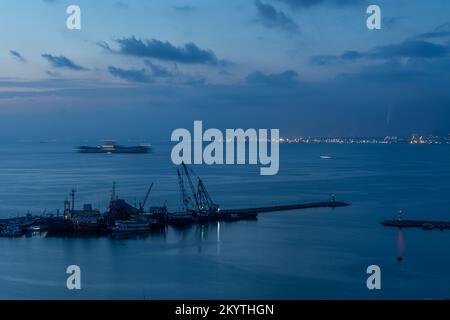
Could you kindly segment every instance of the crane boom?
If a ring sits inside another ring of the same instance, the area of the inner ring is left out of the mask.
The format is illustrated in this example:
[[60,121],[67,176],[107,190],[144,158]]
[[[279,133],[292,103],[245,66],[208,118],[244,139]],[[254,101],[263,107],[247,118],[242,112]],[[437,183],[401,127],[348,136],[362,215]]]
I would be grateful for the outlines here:
[[203,207],[208,208],[212,205],[213,205],[213,202],[208,193],[205,186],[204,186],[203,182],[199,177],[198,179],[198,189],[197,193],[199,200]]
[[[185,163],[183,161],[182,165],[183,169],[182,171],[186,176],[195,202],[197,213],[203,215],[213,215],[217,214],[220,210],[219,205],[215,204],[205,186],[202,180],[192,169],[188,169]],[[197,177],[197,187],[195,190],[191,176]]]
[[177,170],[179,186],[180,185],[182,210],[186,213],[189,208],[190,204],[190,200],[186,192],[184,181],[184,180],[180,171],[181,170]]
[[144,200],[142,204],[142,208],[146,206],[145,205],[148,199],[150,193],[154,185],[154,183],[152,183],[149,188],[145,196]]
[[186,165],[183,161],[182,163],[183,169],[188,181],[189,186],[191,190],[192,195],[193,195],[196,207],[196,208],[198,211],[202,211],[202,207],[201,206],[195,189],[190,175]]

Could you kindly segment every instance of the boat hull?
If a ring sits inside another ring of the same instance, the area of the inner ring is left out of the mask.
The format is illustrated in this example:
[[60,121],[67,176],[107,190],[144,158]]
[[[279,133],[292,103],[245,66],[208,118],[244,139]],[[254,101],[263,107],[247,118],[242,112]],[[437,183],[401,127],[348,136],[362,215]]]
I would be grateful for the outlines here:
[[81,146],[82,147],[78,147],[78,152],[81,153],[107,154],[118,154],[122,153],[127,154],[138,154],[149,153],[150,151],[150,147],[146,146],[139,146],[127,147],[117,146],[109,148],[100,146],[99,147],[95,147]]

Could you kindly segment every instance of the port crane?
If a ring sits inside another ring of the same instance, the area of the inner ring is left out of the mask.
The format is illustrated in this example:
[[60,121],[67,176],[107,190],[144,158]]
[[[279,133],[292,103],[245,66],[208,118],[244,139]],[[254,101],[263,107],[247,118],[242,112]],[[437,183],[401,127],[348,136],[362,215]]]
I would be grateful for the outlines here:
[[179,171],[181,170],[177,170],[179,186],[180,186],[181,196],[181,202],[182,208],[181,208],[183,212],[187,212],[191,211],[195,212],[195,207],[193,203],[186,190],[185,183],[182,172]]
[[147,191],[147,192],[144,199],[142,203],[139,203],[139,208],[141,212],[144,212],[144,208],[147,201],[150,193],[154,185],[154,183],[152,183]]
[[[184,162],[182,162],[182,171],[178,170],[178,174],[180,187],[182,195],[183,209],[187,209],[192,208],[196,215],[207,216],[218,214],[220,210],[218,205],[214,203],[201,178],[188,168]],[[186,177],[193,199],[194,204],[191,199],[187,194],[186,190],[183,176]],[[197,178],[197,188],[194,187],[194,183],[191,174]]]
[[206,211],[207,214],[217,214],[219,211],[219,207],[218,205],[214,203],[205,186],[201,178],[199,176],[198,178],[197,195],[200,206],[201,209]]

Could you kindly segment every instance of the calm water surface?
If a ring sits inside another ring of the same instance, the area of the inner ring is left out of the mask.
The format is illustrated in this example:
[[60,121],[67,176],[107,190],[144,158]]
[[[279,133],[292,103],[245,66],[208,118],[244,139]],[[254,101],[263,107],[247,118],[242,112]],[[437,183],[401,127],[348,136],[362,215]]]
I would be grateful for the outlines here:
[[[0,239],[0,299],[228,299],[327,299],[331,298],[398,299],[450,299],[450,231],[397,230],[381,226],[379,222],[385,218],[394,218],[399,209],[404,209],[405,218],[450,220],[450,146],[368,145],[281,145],[279,175],[262,177],[256,166],[197,166],[193,169],[202,176],[214,200],[224,208],[235,208],[327,200],[335,193],[337,199],[352,203],[348,208],[304,210],[261,214],[257,221],[217,223],[180,230],[170,228],[141,238],[116,240],[108,238],[47,238],[43,236],[24,237],[17,239]],[[141,201],[151,181],[156,183],[149,200],[151,205],[162,205],[167,201],[168,208],[177,209],[179,200],[175,166],[170,163],[170,145],[156,145],[153,153],[146,155],[90,155],[73,153],[73,144],[53,143],[46,144],[19,143],[0,145],[0,217],[11,217],[21,215],[29,211],[35,214],[56,212],[72,187],[77,188],[77,206],[87,203],[106,211],[112,182],[116,180],[118,195],[132,203]],[[382,268],[382,290],[375,292],[366,289],[366,267],[374,263]],[[66,289],[66,267],[72,264],[80,265],[82,272],[82,290],[74,292]],[[320,154],[330,154],[334,159],[320,160]],[[405,259],[400,263],[395,260],[401,253]]]

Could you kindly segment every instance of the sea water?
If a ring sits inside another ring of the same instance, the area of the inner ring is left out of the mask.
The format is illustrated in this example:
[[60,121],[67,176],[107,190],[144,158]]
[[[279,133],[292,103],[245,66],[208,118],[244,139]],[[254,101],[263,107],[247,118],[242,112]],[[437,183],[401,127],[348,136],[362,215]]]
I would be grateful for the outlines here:
[[[325,145],[282,144],[280,148],[280,172],[274,176],[259,176],[259,167],[248,165],[190,166],[202,178],[214,201],[224,208],[240,208],[330,200],[333,194],[337,200],[351,203],[350,207],[286,211],[260,214],[257,221],[225,222],[197,225],[184,229],[167,228],[138,238],[112,239],[108,237],[72,238],[47,237],[43,234],[12,239],[0,237],[0,299],[374,299],[450,299],[450,231],[411,229],[398,230],[379,225],[383,219],[396,218],[399,210],[403,210],[405,219],[433,219],[450,220],[450,146],[436,145]],[[52,213],[63,207],[63,202],[72,188],[76,189],[76,208],[88,203],[103,211],[107,209],[113,182],[117,183],[117,194],[132,204],[142,201],[150,184],[155,182],[146,207],[166,204],[170,210],[179,210],[180,196],[175,167],[170,161],[170,143],[155,144],[152,154],[79,154],[73,151],[76,143],[41,143],[24,142],[0,145],[0,218],[19,216],[29,212],[36,215]],[[77,264],[81,269],[81,290],[68,290],[66,286],[66,267]],[[381,267],[381,290],[367,290],[367,268],[370,264]],[[330,159],[320,158],[322,154],[330,155]],[[396,261],[401,254],[403,261]]]

